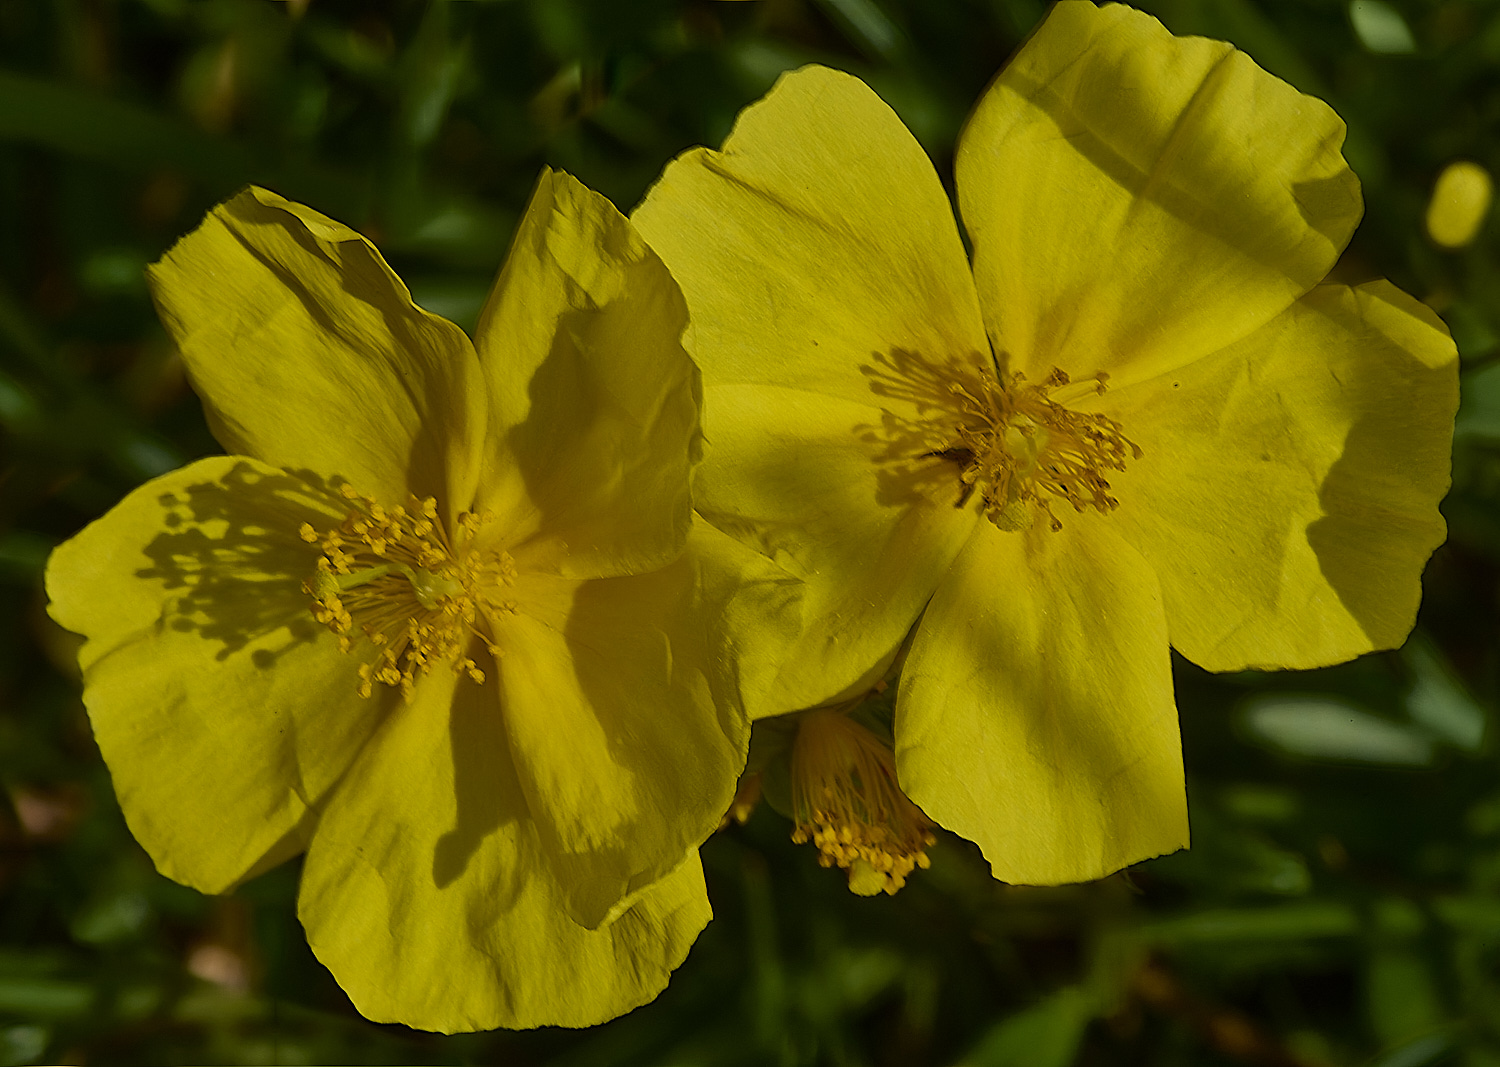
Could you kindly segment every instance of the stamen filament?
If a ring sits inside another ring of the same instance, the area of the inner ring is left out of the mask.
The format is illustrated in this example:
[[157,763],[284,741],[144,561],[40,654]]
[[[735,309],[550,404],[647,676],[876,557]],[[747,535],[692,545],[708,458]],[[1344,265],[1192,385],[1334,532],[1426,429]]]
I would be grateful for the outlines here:
[[819,848],[819,864],[847,869],[851,890],[861,895],[898,892],[913,869],[929,867],[926,848],[935,842],[931,822],[898,787],[891,749],[841,709],[821,708],[802,713],[792,751],[792,798],[796,827],[791,838],[798,843],[812,842]]
[[376,654],[359,668],[361,696],[371,696],[376,683],[400,688],[409,700],[418,679],[443,661],[480,684],[486,675],[465,651],[475,637],[495,656],[499,652],[479,609],[481,603],[496,610],[515,610],[510,601],[493,602],[492,593],[515,580],[515,564],[504,551],[481,553],[467,547],[485,519],[466,513],[458,517],[462,554],[455,552],[439,519],[435,498],[410,498],[407,506],[386,507],[345,485],[339,491],[352,508],[337,528],[321,533],[306,523],[298,531],[303,540],[322,549],[315,572],[304,584],[314,618],[339,636],[340,650],[349,652],[355,647],[355,625]]
[[[1125,471],[1127,458],[1140,459],[1143,451],[1125,436],[1121,425],[1103,414],[1075,412],[1055,400],[1053,395],[1074,384],[1066,373],[1056,367],[1041,385],[1030,385],[1019,371],[1005,383],[981,370],[949,384],[957,424],[950,439],[940,442],[927,454],[952,460],[960,464],[960,507],[978,490],[985,516],[1000,529],[1017,530],[1029,527],[1036,509],[1046,514],[1052,531],[1063,526],[1051,510],[1053,499],[1063,499],[1079,513],[1091,507],[1105,514],[1118,506],[1104,471]],[[1104,393],[1108,375],[1101,371],[1093,378],[1095,391]]]

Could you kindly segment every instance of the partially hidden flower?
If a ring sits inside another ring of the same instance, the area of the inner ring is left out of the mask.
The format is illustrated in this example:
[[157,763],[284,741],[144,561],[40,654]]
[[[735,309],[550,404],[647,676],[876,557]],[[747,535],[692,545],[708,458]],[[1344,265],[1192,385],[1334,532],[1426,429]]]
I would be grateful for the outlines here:
[[795,648],[747,652],[774,664],[750,711],[758,717],[835,702],[866,689],[915,623],[894,712],[894,761],[900,787],[932,820],[978,842],[1000,880],[1023,883],[1082,881],[1187,844],[1188,818],[1168,646],[1208,670],[1319,666],[1401,643],[1414,620],[1424,562],[1446,533],[1436,505],[1449,484],[1449,443],[1457,396],[1455,348],[1433,312],[1382,280],[1350,287],[1324,281],[1362,214],[1358,182],[1339,152],[1345,126],[1328,106],[1293,90],[1224,42],[1171,36],[1155,19],[1122,6],[1062,0],[983,96],[958,140],[955,181],[972,261],[933,165],[893,112],[856,78],[817,66],[791,73],[741,115],[721,151],[692,150],[669,166],[632,218],[684,288],[705,386],[705,458],[694,487],[700,514],[776,563],[801,590],[804,633]]
[[54,618],[83,635],[84,700],[130,827],[165,875],[213,894],[305,850],[298,910],[312,947],[367,1017],[438,1030],[599,1023],[656,995],[710,916],[697,849],[731,801],[748,739],[730,653],[716,622],[745,577],[736,561],[753,556],[691,515],[689,474],[699,449],[697,372],[679,342],[687,320],[681,295],[660,262],[610,204],[563,174],[543,174],[472,341],[456,325],[421,310],[372,245],[348,227],[255,188],[223,204],[150,270],[155,297],[227,456],[201,460],[142,486],[53,554],[46,579]]
[[797,715],[795,736],[791,744],[789,772],[794,842],[815,844],[822,866],[845,869],[851,891],[859,895],[893,894],[901,888],[914,869],[929,867],[928,848],[935,843],[931,822],[900,788],[890,744],[856,717],[860,698],[845,705],[813,708]]
[[892,747],[891,714],[895,691],[886,680],[897,672],[894,667],[865,692],[795,713],[760,718],[752,734],[747,767],[734,801],[721,826],[746,822],[761,800],[792,822],[791,840],[815,846],[819,865],[843,870],[851,891],[862,896],[899,892],[913,871],[930,867],[928,851],[936,842],[933,823],[906,795],[899,784]]

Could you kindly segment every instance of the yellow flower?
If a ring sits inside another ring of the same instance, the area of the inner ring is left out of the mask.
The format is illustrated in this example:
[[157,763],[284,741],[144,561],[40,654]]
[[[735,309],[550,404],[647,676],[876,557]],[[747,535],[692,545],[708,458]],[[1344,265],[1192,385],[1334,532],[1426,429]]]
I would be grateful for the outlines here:
[[474,337],[419,308],[373,247],[351,229],[257,188],[224,203],[151,270],[155,295],[227,456],[202,460],[143,486],[53,554],[47,577],[53,617],[83,635],[84,699],[131,828],[167,876],[215,894],[305,849],[299,912],[314,950],[369,1018],[441,1030],[602,1022],[658,994],[710,915],[696,850],[731,802],[748,735],[716,619],[744,578],[735,559],[754,556],[692,517],[687,480],[698,449],[698,375],[679,342],[687,319],[678,288],[621,215],[569,177],[544,173]]
[[1152,18],[1124,7],[1063,0],[981,99],[958,142],[955,188],[973,251],[971,265],[934,167],[892,111],[856,78],[815,66],[792,73],[741,116],[721,151],[693,150],[669,166],[633,219],[684,288],[705,385],[705,452],[694,495],[702,516],[773,560],[801,586],[804,633],[795,650],[746,653],[782,665],[750,709],[756,717],[819,705],[866,688],[921,615],[899,685],[894,758],[902,788],[933,821],[976,840],[1003,881],[1046,884],[1091,878],[1187,844],[1185,793],[1168,645],[1208,670],[1323,665],[1401,643],[1414,620],[1423,563],[1446,532],[1436,505],[1449,483],[1449,436],[1457,398],[1455,350],[1434,313],[1381,280],[1350,288],[1323,282],[1362,213],[1358,184],[1339,152],[1345,127],[1326,105],[1296,92],[1225,43],[1172,36]]

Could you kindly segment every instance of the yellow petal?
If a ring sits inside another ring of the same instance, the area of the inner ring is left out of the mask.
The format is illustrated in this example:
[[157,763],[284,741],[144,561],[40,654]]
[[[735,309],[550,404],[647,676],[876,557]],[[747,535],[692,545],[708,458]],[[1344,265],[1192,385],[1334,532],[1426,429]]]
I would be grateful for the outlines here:
[[1161,579],[1173,645],[1208,670],[1317,667],[1402,643],[1416,616],[1423,565],[1446,531],[1437,506],[1449,486],[1451,436],[1458,391],[1456,349],[1432,311],[1384,281],[1358,287],[1320,286],[1265,328],[1218,354],[1133,388],[1107,391],[1094,405],[1116,417],[1145,454],[1113,480],[1121,506],[1106,519],[1153,563]]
[[974,289],[950,204],[927,156],[892,111],[858,79],[819,66],[784,75],[764,99],[741,113],[721,152],[694,149],[670,164],[632,218],[681,284],[693,318],[694,348],[707,388],[730,383],[771,383],[869,403],[871,355],[903,348],[933,360],[987,350]]
[[493,687],[478,686],[449,672],[434,672],[419,688],[414,702],[398,708],[341,783],[319,824],[304,867],[299,913],[314,951],[367,1018],[448,1032],[498,1027],[586,1026],[607,1020],[655,997],[711,915],[696,854],[686,855],[677,869],[644,892],[627,911],[604,929],[589,931],[566,916],[568,888],[558,882],[545,858],[536,823],[518,786],[503,714]]
[[672,870],[716,828],[731,802],[745,759],[749,730],[724,653],[724,599],[740,576],[737,558],[751,553],[727,538],[701,528],[682,557],[664,570],[644,575],[582,582],[523,577],[515,589],[519,613],[494,616],[503,717],[521,789],[558,883],[567,888],[567,907],[576,921],[592,929],[610,920],[625,900]]
[[693,319],[693,349],[705,380],[705,458],[694,487],[699,509],[714,525],[760,550],[801,584],[806,638],[785,655],[780,677],[746,695],[752,715],[774,714],[821,702],[868,675],[899,644],[973,520],[949,505],[928,503],[879,456],[890,451],[887,417],[913,422],[919,403],[891,387],[890,366],[908,360],[937,364],[988,352],[977,301],[950,205],[926,155],[892,111],[859,80],[827,68],[809,67],[783,77],[765,98],[742,113],[721,151],[694,150],[671,164],[632,217],[683,287]]
[[341,516],[337,497],[301,479],[241,457],[208,458],[146,484],[53,553],[46,573],[51,615],[62,625],[89,638],[80,655],[89,716],[131,829],[164,874],[206,892],[222,892],[251,872],[301,850],[316,808],[390,704],[357,697],[357,661],[339,652],[334,634],[314,622],[301,582],[314,571],[317,550],[297,536],[302,522],[325,525]]
[[957,507],[959,489],[937,494],[911,468],[907,449],[891,459],[890,425],[878,408],[813,392],[771,386],[733,385],[709,390],[708,445],[696,485],[699,512],[710,522],[759,551],[784,571],[800,598],[804,632],[795,645],[783,651],[777,675],[746,696],[747,708],[756,719],[823,703],[863,680],[866,688],[879,677],[871,675],[902,641],[975,524],[974,510]]
[[763,713],[802,625],[802,584],[756,549],[733,538],[696,515],[688,547],[702,590],[703,602],[711,608],[719,665],[727,674],[731,704],[753,719],[755,710]]
[[974,251],[976,281],[996,352],[1036,380],[1058,365],[1078,379],[1103,368],[1121,380],[1163,372],[1234,342],[1279,313],[1326,275],[1362,214],[1358,182],[1340,155],[1345,126],[1329,106],[1295,91],[1222,42],[1170,35],[1155,19],[1122,5],[1063,0],[986,93],[962,133],[956,161],[957,192]]
[[215,436],[228,452],[252,456],[272,465],[343,476],[361,492],[401,505],[409,492],[438,498],[451,512],[464,509],[472,498],[484,428],[485,405],[472,346],[459,328],[414,306],[406,288],[371,245],[353,230],[262,189],[250,188],[215,209],[197,230],[180,241],[148,272],[163,321],[178,344]]
[[1129,864],[1187,846],[1186,799],[1164,619],[1155,577],[1144,560],[1094,516],[1069,516],[1056,534],[1040,523],[1024,533],[1005,533],[982,522],[926,611],[904,668],[896,707],[897,772],[904,791],[935,821],[979,844],[998,879],[1011,883],[1054,884],[1098,878]]
[[690,520],[689,473],[698,448],[698,373],[680,343],[687,320],[681,294],[660,261],[609,202],[565,174],[543,173],[475,335],[493,406],[489,451],[492,459],[479,505],[504,517],[512,553],[521,569],[545,568],[571,578],[627,574],[664,566],[681,551]]

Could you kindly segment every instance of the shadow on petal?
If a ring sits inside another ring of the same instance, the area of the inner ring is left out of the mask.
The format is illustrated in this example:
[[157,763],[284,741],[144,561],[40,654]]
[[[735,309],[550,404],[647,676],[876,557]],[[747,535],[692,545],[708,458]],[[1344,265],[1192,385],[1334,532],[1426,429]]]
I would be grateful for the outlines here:
[[1306,301],[1358,342],[1330,355],[1329,374],[1337,384],[1353,419],[1340,456],[1331,466],[1318,492],[1323,515],[1309,524],[1305,533],[1325,579],[1377,649],[1401,645],[1414,621],[1419,600],[1422,565],[1447,534],[1437,506],[1450,484],[1451,430],[1459,396],[1454,349],[1431,311],[1383,281],[1352,290],[1328,285]]
[[960,425],[954,400],[955,390],[961,387],[978,394],[978,376],[992,374],[988,358],[975,351],[964,357],[949,356],[940,361],[900,347],[871,353],[871,360],[858,368],[882,406],[880,424],[861,424],[853,429],[876,467],[876,502],[883,507],[900,507],[929,502],[949,502],[961,509],[969,500],[968,488],[958,478],[965,464],[950,452]]
[[[456,811],[453,826],[439,837],[434,848],[432,874],[435,885],[444,890],[462,876],[486,838],[511,824],[530,820],[502,719],[502,708],[494,681],[480,687],[460,678],[449,715],[449,732]],[[505,908],[518,891],[519,864],[505,885],[494,885],[498,907]],[[531,835],[521,834],[518,840],[524,844]]]
[[[1224,210],[1221,190],[1234,187],[1243,160],[1225,151],[1223,160],[1215,160],[1205,130],[1217,129],[1203,118],[1242,105],[1267,76],[1244,55],[1226,47],[1224,54],[1207,69],[1165,143],[1143,137],[1140,128],[1122,123],[1116,113],[1093,114],[1089,99],[1080,100],[1011,67],[1003,76],[1018,94],[1051,119],[1070,146],[1133,199],[1132,211],[1150,203],[1193,229],[1279,273],[1287,272],[1296,286],[1307,290],[1321,281],[1327,264],[1317,260],[1297,261],[1288,257],[1273,228],[1262,234],[1264,244],[1249,242],[1243,214]],[[1348,169],[1290,182],[1289,192],[1302,222],[1337,249],[1349,239],[1353,179]],[[1061,305],[1053,310],[1062,318],[1071,318],[1071,310]],[[1183,167],[1180,156],[1191,156],[1192,169]]]
[[310,468],[349,479],[364,492],[400,487],[463,508],[471,501],[477,443],[484,431],[482,392],[470,379],[479,371],[470,341],[457,326],[415,307],[406,288],[371,245],[355,231],[262,189],[250,188],[223,204],[149,272],[166,327],[177,341],[213,433],[227,451],[284,468]]
[[259,648],[252,653],[255,666],[269,669],[288,648],[313,640],[322,630],[309,614],[310,598],[301,585],[315,570],[318,550],[297,535],[303,523],[328,524],[330,517],[342,518],[344,508],[334,486],[311,472],[286,473],[245,461],[230,468],[222,478],[160,495],[163,531],[142,549],[152,565],[135,572],[135,577],[160,584],[167,593],[160,624],[221,644],[216,658],[223,661],[258,638],[285,628],[285,644],[279,648]]

